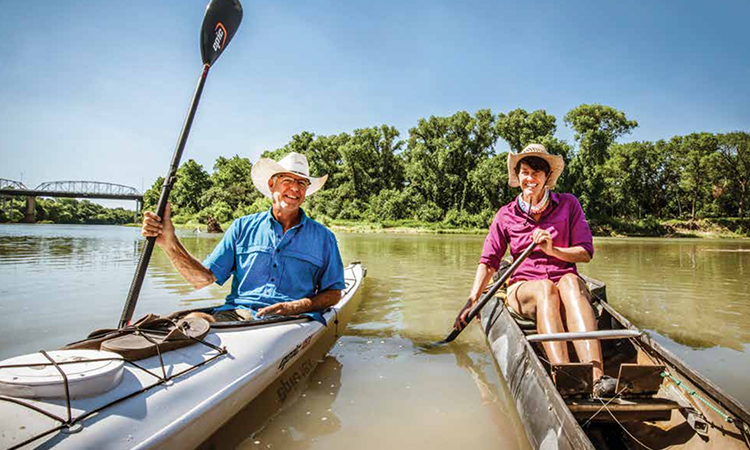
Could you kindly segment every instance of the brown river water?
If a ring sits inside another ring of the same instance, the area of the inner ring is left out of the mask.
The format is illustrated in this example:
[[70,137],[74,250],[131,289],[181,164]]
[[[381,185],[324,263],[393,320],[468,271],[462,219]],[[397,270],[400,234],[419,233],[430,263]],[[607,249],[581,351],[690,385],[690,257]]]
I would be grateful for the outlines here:
[[[419,345],[444,338],[468,293],[484,236],[368,234],[337,233],[344,263],[359,259],[368,270],[359,311],[331,352],[314,371],[302,396],[273,418],[263,430],[237,430],[247,436],[239,449],[329,449],[423,448],[528,449],[521,421],[476,325],[468,328],[453,345],[425,353]],[[750,281],[750,240],[732,240],[595,238],[595,260],[579,267],[582,273],[607,282],[609,301],[634,323],[744,404],[750,406]],[[0,359],[50,348],[84,337],[90,330],[117,325],[142,242],[136,228],[99,226],[34,225],[0,225]],[[175,271],[161,252],[155,251],[135,316],[217,304],[227,294],[229,283],[194,292]],[[188,249],[202,259],[221,236],[183,232],[182,239]]]

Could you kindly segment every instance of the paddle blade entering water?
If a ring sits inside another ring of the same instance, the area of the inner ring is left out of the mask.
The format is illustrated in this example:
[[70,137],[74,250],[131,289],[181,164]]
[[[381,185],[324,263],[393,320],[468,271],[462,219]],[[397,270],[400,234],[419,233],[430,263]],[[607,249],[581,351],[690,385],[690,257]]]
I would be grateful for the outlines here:
[[202,59],[204,64],[213,65],[227,46],[239,27],[243,16],[242,6],[238,0],[211,0],[207,7],[202,27],[200,40]]

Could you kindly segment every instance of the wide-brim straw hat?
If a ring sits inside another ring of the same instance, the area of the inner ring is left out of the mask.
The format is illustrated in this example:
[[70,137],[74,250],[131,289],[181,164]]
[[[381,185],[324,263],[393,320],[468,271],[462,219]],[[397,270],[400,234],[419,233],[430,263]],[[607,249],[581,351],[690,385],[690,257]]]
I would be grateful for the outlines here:
[[275,161],[269,158],[262,158],[252,167],[251,176],[253,182],[256,188],[267,198],[272,198],[272,194],[268,185],[268,181],[275,175],[285,173],[289,173],[308,180],[310,184],[306,191],[306,196],[310,196],[323,187],[328,178],[328,175],[316,178],[309,175],[309,165],[307,159],[304,155],[295,152],[291,152],[279,161]]
[[525,158],[533,156],[541,158],[547,161],[550,167],[551,172],[547,181],[546,186],[550,188],[554,188],[558,179],[564,168],[565,164],[563,158],[558,155],[553,155],[548,152],[545,146],[538,144],[530,144],[517,154],[509,153],[507,158],[509,183],[510,187],[520,187],[520,182],[515,169],[518,163]]

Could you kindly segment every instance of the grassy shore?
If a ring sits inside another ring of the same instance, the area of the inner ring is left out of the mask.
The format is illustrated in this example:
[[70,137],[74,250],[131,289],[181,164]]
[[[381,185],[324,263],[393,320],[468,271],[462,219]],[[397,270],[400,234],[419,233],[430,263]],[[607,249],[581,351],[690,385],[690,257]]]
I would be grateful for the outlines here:
[[[726,218],[702,219],[694,221],[672,219],[660,221],[654,219],[636,220],[613,219],[596,221],[591,221],[592,233],[597,236],[632,237],[698,238],[723,238],[727,239],[750,238],[750,219]],[[417,233],[440,234],[487,234],[487,228],[450,228],[441,223],[421,223],[410,221],[403,221],[376,223],[334,220],[326,224],[335,231],[370,233]]]
[[[619,237],[653,237],[676,238],[714,238],[733,239],[750,238],[750,218],[709,218],[692,221],[672,219],[668,220],[658,220],[650,218],[638,220],[619,219],[591,220],[590,225],[595,236]],[[450,227],[440,222],[430,223],[410,220],[374,222],[339,220],[322,220],[324,224],[334,231],[361,233],[443,234],[454,234],[483,235],[487,233],[487,228],[462,228]],[[176,225],[179,229],[206,232],[206,225],[191,221]],[[227,229],[231,222],[221,224],[223,230]],[[139,226],[138,223],[127,226]]]

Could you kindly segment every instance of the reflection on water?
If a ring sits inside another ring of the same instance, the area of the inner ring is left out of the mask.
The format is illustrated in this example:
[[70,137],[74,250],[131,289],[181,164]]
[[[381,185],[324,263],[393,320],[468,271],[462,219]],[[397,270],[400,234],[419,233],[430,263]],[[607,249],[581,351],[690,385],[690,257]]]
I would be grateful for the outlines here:
[[609,293],[616,307],[639,326],[655,331],[681,344],[694,348],[726,347],[741,351],[743,343],[750,343],[750,327],[747,322],[750,315],[750,252],[750,241],[717,241],[634,239],[624,240],[603,239],[597,241],[597,258],[587,272],[596,278],[607,281]]
[[[247,450],[260,448],[323,449],[349,449],[355,442],[358,449],[406,448],[454,448],[458,447],[496,449],[528,449],[522,426],[506,390],[502,388],[491,359],[485,352],[475,353],[457,344],[456,355],[446,345],[446,351],[440,354],[428,355],[417,351],[409,340],[396,337],[379,339],[348,335],[340,339],[320,369],[315,371],[302,398],[278,416],[261,432],[247,439],[240,448]],[[330,358],[340,363],[331,365]]]
[[[425,352],[419,345],[445,338],[468,293],[484,237],[478,236],[371,235],[338,233],[344,263],[360,259],[368,270],[359,311],[332,352],[315,371],[304,395],[255,436],[249,431],[242,448],[308,448],[345,449],[355,442],[359,448],[430,447],[527,448],[521,424],[506,386],[499,378],[479,327],[471,326],[453,344]],[[635,239],[595,239],[596,253],[593,263],[581,266],[581,272],[607,282],[610,302],[636,324],[748,406],[750,394],[745,388],[750,380],[750,241]],[[80,339],[92,330],[117,324],[143,242],[136,228],[97,226],[0,225],[0,359]],[[222,301],[230,286],[212,286],[196,292],[185,283],[162,252],[155,251],[134,317],[150,312],[165,313],[182,308],[208,306]],[[200,259],[208,254],[221,236],[187,233],[181,237],[187,248]]]

